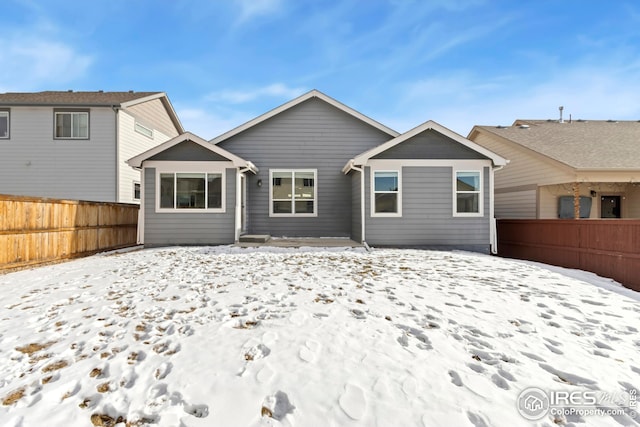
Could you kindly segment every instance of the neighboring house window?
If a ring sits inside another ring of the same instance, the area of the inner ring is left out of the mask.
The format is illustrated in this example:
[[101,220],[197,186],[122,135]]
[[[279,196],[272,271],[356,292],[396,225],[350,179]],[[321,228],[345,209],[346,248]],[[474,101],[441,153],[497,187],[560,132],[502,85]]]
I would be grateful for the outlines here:
[[136,122],[134,126],[135,131],[149,138],[153,139],[153,130],[141,124]]
[[89,139],[89,112],[55,112],[55,137],[59,139]]
[[136,200],[140,200],[141,196],[141,184],[137,182],[134,182],[133,185],[133,199]]
[[372,212],[373,216],[401,216],[400,171],[373,171],[372,179],[373,195],[372,199],[373,203]]
[[0,110],[0,139],[9,139],[9,135],[10,115],[9,110]]
[[317,170],[270,170],[270,215],[275,216],[285,216],[289,215],[304,216],[317,216],[317,188],[316,184]]
[[224,211],[224,173],[160,173],[159,186],[159,209],[163,210],[170,209],[176,209],[208,211]]
[[482,180],[480,171],[455,171],[455,186],[454,215],[461,216],[482,216]]

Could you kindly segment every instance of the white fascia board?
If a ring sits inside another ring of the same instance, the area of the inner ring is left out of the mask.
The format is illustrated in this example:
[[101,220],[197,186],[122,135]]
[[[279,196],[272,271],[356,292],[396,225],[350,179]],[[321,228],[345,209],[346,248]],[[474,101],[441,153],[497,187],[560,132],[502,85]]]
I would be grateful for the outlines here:
[[318,98],[364,122],[394,137],[399,136],[398,132],[374,120],[317,90],[314,89],[251,120],[209,141],[213,144],[217,144],[238,134],[295,106],[314,97]]

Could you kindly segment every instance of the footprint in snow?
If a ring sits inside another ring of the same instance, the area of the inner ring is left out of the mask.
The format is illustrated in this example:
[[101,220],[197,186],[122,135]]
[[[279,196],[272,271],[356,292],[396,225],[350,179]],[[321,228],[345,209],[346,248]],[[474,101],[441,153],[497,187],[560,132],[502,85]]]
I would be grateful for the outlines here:
[[322,345],[318,342],[313,340],[307,340],[305,344],[300,349],[298,354],[301,360],[309,363],[313,363],[316,361],[318,353]]
[[359,386],[349,383],[345,384],[345,390],[339,399],[339,404],[342,410],[353,420],[360,420],[366,413],[367,402],[363,391]]
[[461,387],[463,384],[462,379],[461,381],[460,375],[455,371],[451,370],[449,371],[449,375],[451,378],[451,382],[455,385],[459,387]]

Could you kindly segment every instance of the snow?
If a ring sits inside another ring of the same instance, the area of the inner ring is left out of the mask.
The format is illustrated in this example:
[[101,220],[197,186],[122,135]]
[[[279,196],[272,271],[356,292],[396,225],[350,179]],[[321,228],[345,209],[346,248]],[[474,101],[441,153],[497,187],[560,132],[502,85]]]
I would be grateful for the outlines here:
[[529,386],[549,390],[589,390],[617,394],[640,386],[640,306],[638,294],[594,275],[471,253],[406,250],[243,248],[230,247],[166,248],[112,253],[0,276],[3,297],[0,309],[0,417],[3,426],[85,426],[89,425],[150,426],[440,426],[594,425],[599,426],[640,425],[631,412],[610,416],[548,416],[530,424],[516,410],[517,395]]

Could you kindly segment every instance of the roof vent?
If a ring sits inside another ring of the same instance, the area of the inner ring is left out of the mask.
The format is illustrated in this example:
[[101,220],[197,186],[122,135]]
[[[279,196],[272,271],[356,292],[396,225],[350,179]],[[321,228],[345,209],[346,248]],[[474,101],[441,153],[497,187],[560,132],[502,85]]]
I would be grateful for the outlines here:
[[529,129],[530,127],[531,126],[524,124],[519,125],[519,128],[522,129]]
[[104,93],[104,90],[98,90],[98,93]]
[[581,123],[585,123],[588,121],[583,119],[578,119],[577,122]]
[[132,90],[127,91],[130,93],[134,93],[134,91]]
[[609,123],[616,123],[619,121],[610,119],[606,121]]
[[563,116],[563,112],[564,108],[563,106],[559,106],[559,123],[564,123]]
[[69,90],[66,92],[71,93],[73,92],[73,90]]
[[508,126],[499,125],[495,127],[498,129],[504,129],[508,127]]

